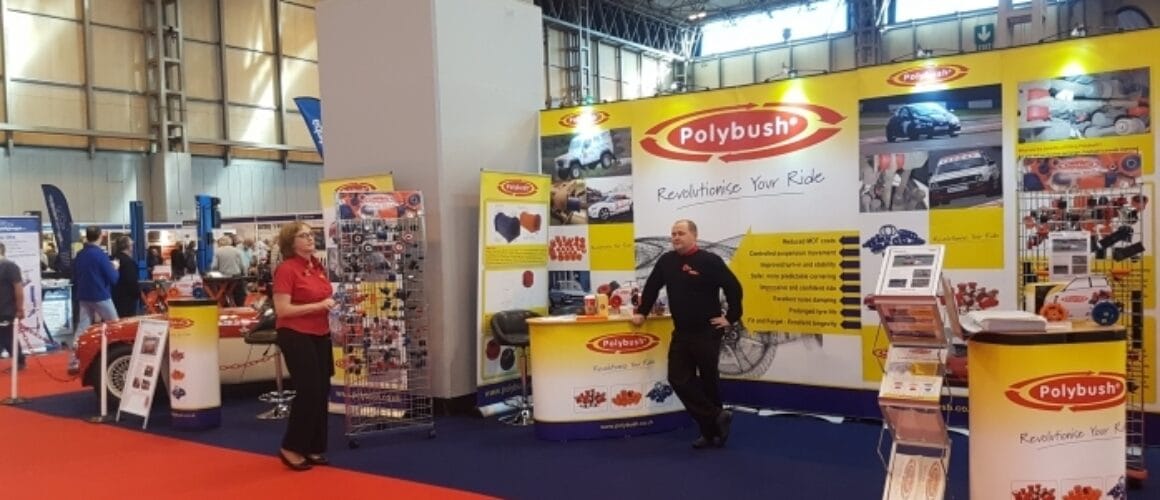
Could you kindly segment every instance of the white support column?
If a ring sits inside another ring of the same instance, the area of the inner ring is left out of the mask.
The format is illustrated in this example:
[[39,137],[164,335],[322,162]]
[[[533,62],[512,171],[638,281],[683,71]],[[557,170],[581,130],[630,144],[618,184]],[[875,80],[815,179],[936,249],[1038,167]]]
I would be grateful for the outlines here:
[[426,282],[434,397],[448,398],[471,394],[475,388],[474,349],[478,236],[479,169],[538,171],[538,116],[544,88],[542,22],[540,8],[519,0],[413,0],[393,2],[378,0],[328,0],[317,7],[321,97],[326,138],[325,178],[346,177],[393,172],[398,189],[422,189],[426,200],[428,245]]

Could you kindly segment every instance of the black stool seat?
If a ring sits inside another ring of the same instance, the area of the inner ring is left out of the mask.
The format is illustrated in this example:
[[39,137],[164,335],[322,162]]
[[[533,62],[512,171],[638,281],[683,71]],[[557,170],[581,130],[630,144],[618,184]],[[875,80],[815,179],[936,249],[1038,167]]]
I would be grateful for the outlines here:
[[491,324],[493,335],[497,343],[501,345],[519,347],[527,347],[529,343],[529,333],[526,321],[531,318],[539,317],[541,315],[529,310],[504,310],[496,313],[491,319]]
[[257,329],[245,332],[243,335],[244,342],[247,344],[256,345],[268,345],[276,343],[277,334],[277,330],[266,328],[268,329]]

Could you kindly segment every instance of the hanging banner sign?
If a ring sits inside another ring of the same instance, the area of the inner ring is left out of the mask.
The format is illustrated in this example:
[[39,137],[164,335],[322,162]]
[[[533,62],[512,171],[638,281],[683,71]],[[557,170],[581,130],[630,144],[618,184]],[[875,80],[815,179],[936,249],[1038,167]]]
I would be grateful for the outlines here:
[[20,268],[20,278],[24,299],[23,310],[25,315],[23,319],[14,320],[13,330],[21,343],[21,347],[26,353],[44,351],[46,338],[41,331],[42,310],[40,260],[40,230],[38,217],[22,216],[0,218],[0,241],[5,247],[5,258]]

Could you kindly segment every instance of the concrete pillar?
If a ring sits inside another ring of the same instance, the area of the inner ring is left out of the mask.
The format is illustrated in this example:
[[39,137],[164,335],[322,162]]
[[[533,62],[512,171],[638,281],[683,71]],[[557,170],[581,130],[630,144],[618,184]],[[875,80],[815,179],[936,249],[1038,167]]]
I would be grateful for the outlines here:
[[475,383],[476,284],[477,280],[479,170],[538,171],[538,112],[544,99],[541,14],[540,8],[520,0],[326,0],[317,6],[322,113],[326,136],[325,178],[336,178],[393,172],[397,189],[421,189],[425,194],[428,234],[425,283],[431,341],[432,395],[444,399],[473,394]]
[[147,199],[147,220],[151,222],[177,222],[194,219],[196,215],[192,177],[192,158],[189,153],[167,152],[158,152],[149,156],[149,179],[150,193]]

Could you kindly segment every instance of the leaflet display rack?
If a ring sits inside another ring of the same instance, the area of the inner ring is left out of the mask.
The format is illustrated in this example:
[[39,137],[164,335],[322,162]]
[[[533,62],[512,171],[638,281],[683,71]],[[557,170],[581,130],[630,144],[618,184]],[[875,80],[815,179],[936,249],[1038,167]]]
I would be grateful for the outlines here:
[[338,203],[349,205],[337,211],[353,216],[336,220],[334,230],[338,246],[328,258],[338,262],[330,267],[339,274],[336,298],[339,304],[332,316],[332,328],[342,348],[342,358],[335,363],[343,372],[343,393],[346,437],[351,448],[358,447],[358,437],[376,433],[425,430],[431,438],[435,436],[428,356],[428,333],[423,278],[425,246],[425,229],[422,194],[417,191],[337,193]]
[[[1042,315],[1050,321],[1090,320],[1103,326],[1122,325],[1128,333],[1127,357],[1124,368],[1127,385],[1125,423],[1127,444],[1126,475],[1134,484],[1147,478],[1145,459],[1145,394],[1153,388],[1147,386],[1147,372],[1151,369],[1145,336],[1145,291],[1151,271],[1145,264],[1147,229],[1151,227],[1153,209],[1149,205],[1150,186],[1136,182],[1095,189],[1074,189],[1066,191],[1033,190],[1034,186],[1021,184],[1017,192],[1019,285],[1024,294],[1019,297],[1022,309]],[[1081,248],[1077,243],[1081,235],[1089,240]],[[1061,253],[1070,259],[1060,259]]]
[[[878,335],[885,334],[890,344],[884,365],[878,400],[885,424],[880,437],[878,449],[887,473],[883,499],[924,498],[944,498],[951,450],[946,418],[941,407],[942,399],[951,395],[945,382],[947,354],[951,346],[947,328],[957,326],[957,314],[949,281],[943,278],[941,271],[945,249],[942,245],[919,246],[891,247],[887,249],[873,303],[882,324]],[[888,458],[883,455],[883,442],[888,431],[892,439]],[[945,308],[939,296],[940,292],[953,302]]]

